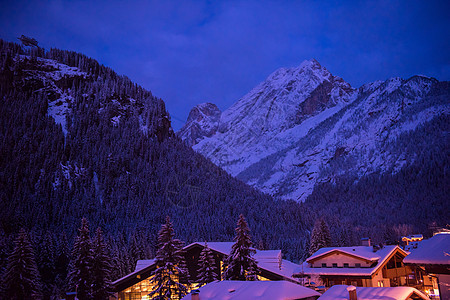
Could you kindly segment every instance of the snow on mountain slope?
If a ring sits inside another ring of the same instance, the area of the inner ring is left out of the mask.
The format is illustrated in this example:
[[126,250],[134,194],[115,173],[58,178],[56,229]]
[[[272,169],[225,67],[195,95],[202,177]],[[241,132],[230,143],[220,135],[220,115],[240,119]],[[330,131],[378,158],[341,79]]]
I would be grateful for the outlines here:
[[190,146],[197,144],[201,139],[205,137],[209,137],[216,133],[219,123],[221,112],[215,104],[209,103],[203,103],[194,107],[190,112],[186,123],[183,127],[177,134]]
[[[346,175],[362,176],[374,172],[397,172],[405,165],[413,163],[414,157],[396,146],[403,133],[411,131],[440,115],[448,116],[450,110],[448,85],[424,76],[415,76],[408,79],[394,78],[367,84],[356,90],[340,78],[332,75],[315,60],[304,61],[298,68],[279,69],[232,106],[221,114],[217,132],[213,135],[195,136],[196,143],[193,148],[233,175],[263,191],[282,198],[304,201],[318,182],[333,182],[337,176]],[[183,134],[182,138],[189,141],[189,135]]]
[[23,70],[24,74],[24,83],[34,88],[36,93],[45,92],[49,98],[48,105],[48,115],[54,118],[55,122],[61,125],[64,134],[67,134],[66,116],[69,114],[70,104],[73,100],[73,98],[70,94],[70,88],[68,89],[66,85],[71,80],[76,77],[86,79],[87,75],[86,73],[81,71],[76,67],[72,67],[62,64],[50,59],[39,58],[32,58],[21,54],[17,59],[28,67]]
[[[48,105],[47,114],[53,118],[57,124],[61,125],[64,135],[67,135],[68,131],[66,119],[70,112],[74,99],[73,85],[82,80],[94,80],[92,76],[76,67],[72,67],[55,61],[55,60],[38,57],[33,57],[25,55],[19,55],[16,59],[23,65],[23,84],[25,88],[30,89],[37,94],[44,94],[48,100]],[[135,109],[140,116],[141,127],[142,131],[147,132],[152,125],[147,122],[148,116],[141,115],[146,111],[143,104],[128,96],[117,92],[113,92],[108,94],[90,96],[86,93],[81,95],[84,100],[93,100],[96,96],[99,103],[98,113],[106,116],[110,121],[111,126],[116,127],[129,115],[131,115]],[[104,98],[100,102],[99,97]],[[102,81],[101,77],[96,79]]]

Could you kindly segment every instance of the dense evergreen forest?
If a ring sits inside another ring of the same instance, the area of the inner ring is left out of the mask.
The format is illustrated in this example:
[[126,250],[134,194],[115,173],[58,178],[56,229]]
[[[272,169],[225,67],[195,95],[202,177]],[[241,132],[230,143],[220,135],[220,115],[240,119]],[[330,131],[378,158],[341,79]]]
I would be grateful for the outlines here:
[[[420,166],[406,168],[394,176],[372,176],[356,182],[344,179],[333,185],[325,184],[316,190],[305,204],[289,201],[279,201],[252,188],[231,176],[194,151],[173,134],[164,102],[146,90],[94,60],[78,53],[56,49],[26,48],[0,40],[0,274],[6,270],[8,256],[13,252],[14,241],[22,227],[27,232],[32,243],[46,298],[59,293],[66,283],[71,250],[82,217],[89,221],[92,232],[99,227],[103,230],[113,263],[113,280],[133,271],[137,260],[154,257],[157,244],[157,233],[166,216],[170,216],[178,237],[186,243],[197,241],[231,241],[234,236],[235,222],[240,214],[244,215],[250,228],[253,243],[260,248],[281,249],[287,259],[297,261],[307,256],[311,228],[318,217],[324,217],[329,226],[333,245],[348,245],[357,243],[362,236],[371,236],[378,242],[394,241],[401,235],[423,230],[433,221],[442,226],[448,221],[449,212],[446,192],[449,185],[448,173],[448,135],[444,136],[438,147],[423,156]],[[56,121],[51,112],[64,107],[64,119]],[[448,127],[448,118],[431,125]],[[61,64],[74,67],[65,72]]]

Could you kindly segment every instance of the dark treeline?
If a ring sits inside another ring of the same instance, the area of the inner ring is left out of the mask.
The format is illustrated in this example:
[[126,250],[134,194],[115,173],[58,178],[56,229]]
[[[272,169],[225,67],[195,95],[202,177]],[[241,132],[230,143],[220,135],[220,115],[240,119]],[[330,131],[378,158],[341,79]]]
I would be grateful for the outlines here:
[[[5,270],[7,256],[13,250],[13,242],[21,227],[28,231],[37,258],[49,256],[48,260],[58,268],[66,263],[56,261],[64,253],[70,253],[80,218],[88,218],[92,228],[102,227],[111,250],[110,255],[114,261],[113,280],[133,270],[137,259],[154,257],[156,246],[156,235],[167,214],[171,217],[181,239],[188,243],[194,241],[231,241],[234,236],[235,221],[241,212],[246,216],[255,242],[267,248],[280,248],[292,259],[303,257],[309,239],[306,225],[303,221],[304,211],[295,202],[279,202],[235,179],[185,145],[172,133],[169,116],[162,101],[124,77],[80,54],[58,50],[25,50],[15,44],[0,41],[0,77],[0,243],[0,269]],[[49,104],[63,95],[69,96],[66,134],[48,113]],[[58,72],[51,64],[39,57],[55,60],[78,68],[87,73],[83,75],[67,75],[54,79],[44,76],[50,72]],[[117,126],[111,119],[119,116],[121,121]],[[45,263],[37,260],[38,267],[42,269]],[[57,278],[48,278],[55,283]]]
[[[67,269],[80,220],[85,217],[93,228],[102,228],[113,264],[112,281],[132,271],[137,260],[154,257],[157,245],[157,233],[166,216],[170,216],[179,238],[187,243],[195,241],[230,241],[234,238],[235,221],[242,213],[248,222],[254,244],[260,248],[282,250],[286,258],[296,261],[307,256],[311,228],[318,216],[324,216],[329,225],[333,244],[348,245],[357,243],[362,236],[371,235],[383,242],[378,225],[383,224],[382,232],[411,233],[431,221],[444,222],[449,210],[416,210],[415,206],[423,195],[424,202],[446,190],[441,186],[449,181],[441,174],[448,174],[448,151],[442,167],[436,159],[424,165],[424,170],[408,169],[392,177],[370,177],[353,184],[344,180],[334,185],[325,185],[315,191],[307,202],[301,205],[292,201],[277,201],[232,177],[186,145],[174,135],[170,125],[170,117],[162,100],[92,59],[74,52],[58,50],[24,49],[18,45],[0,41],[0,273],[5,271],[8,256],[13,250],[14,242],[21,227],[29,232],[46,299],[56,293],[51,287],[67,285]],[[49,106],[61,106],[65,100],[68,106],[65,129],[49,115]],[[50,60],[78,68],[79,72],[48,76],[58,72],[58,65]],[[438,195],[436,204],[442,207],[443,195]],[[408,203],[397,195],[411,198]],[[401,187],[389,189],[400,181]],[[417,192],[410,190],[417,183]],[[422,180],[423,171],[428,181]]]

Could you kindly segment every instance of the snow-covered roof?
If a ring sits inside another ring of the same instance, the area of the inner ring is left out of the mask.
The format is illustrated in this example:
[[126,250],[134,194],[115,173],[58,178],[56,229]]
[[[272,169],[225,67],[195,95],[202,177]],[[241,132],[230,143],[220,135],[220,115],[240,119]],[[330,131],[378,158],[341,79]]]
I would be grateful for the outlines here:
[[[290,300],[307,298],[321,295],[318,292],[300,285],[286,281],[218,281],[207,284],[199,289],[200,300],[240,300],[244,299],[249,300],[255,299],[262,300]],[[182,300],[191,300],[191,294],[185,296]]]
[[[278,275],[292,281],[299,281],[291,276],[294,274],[300,272],[301,266],[281,258],[281,250],[256,250],[254,257],[256,260],[259,268]],[[155,261],[153,258],[149,260],[138,260],[136,267],[134,272],[127,275],[113,283],[114,284],[135,276],[145,269],[154,265]],[[229,255],[232,248],[233,242],[208,242],[207,244],[209,248],[225,255]],[[197,245],[204,247],[204,242],[195,242],[183,247],[187,249]]]
[[[299,281],[291,276],[294,274],[300,272],[301,266],[298,264],[293,263],[287,260],[281,259],[282,255],[281,250],[259,250],[255,249],[256,253],[255,252],[254,257],[257,262],[258,267],[279,275],[288,279],[297,281]],[[231,252],[232,246],[235,242],[207,242],[208,247],[211,249],[226,255],[229,255]],[[195,242],[191,244],[186,246],[185,249],[197,245],[204,246],[204,242]],[[281,268],[280,265],[280,258],[281,260]]]
[[351,247],[328,247],[322,248],[317,251],[305,261],[309,262],[316,259],[320,257],[337,251],[343,253],[358,257],[365,260],[374,261],[379,260],[381,257],[378,252],[373,252],[373,247],[369,246],[355,246]]
[[429,239],[421,241],[417,249],[416,249],[404,259],[404,263],[417,264],[429,264],[450,265],[450,234],[445,233],[441,233],[436,235]]
[[[416,289],[411,287],[356,287],[357,299],[360,300],[377,300],[381,299],[390,300],[404,300],[409,299],[410,296],[414,295],[419,297],[425,300],[430,299],[422,293]],[[348,286],[346,285],[334,285],[323,294],[318,300],[349,300],[349,291],[347,290]]]
[[[311,257],[306,260],[308,261],[302,264],[301,272],[305,274],[316,275],[337,275],[360,276],[370,276],[378,270],[396,250],[401,251],[405,256],[409,253],[394,245],[389,245],[377,250],[374,254],[372,251],[372,258],[378,257],[378,263],[373,267],[364,267],[356,268],[358,267],[346,268],[317,268],[310,267],[309,261]],[[372,249],[372,247],[337,247],[333,248],[321,248],[324,249],[328,249],[323,252],[326,253],[332,252],[329,249],[340,249],[344,248],[348,250],[344,251],[346,252],[350,249],[356,248],[369,248]],[[367,259],[371,256],[367,251],[368,249],[363,250],[365,251],[359,251],[359,255],[366,255]],[[319,255],[315,255],[320,251],[319,249],[313,256],[319,257]]]
[[254,256],[258,261],[258,259],[261,260],[268,259],[281,258],[281,250],[257,250],[257,251]]
[[[228,255],[231,253],[232,245],[235,243],[233,242],[207,242],[208,247],[211,249],[226,255]],[[204,247],[205,242],[194,242],[184,247],[184,249],[189,248],[196,244],[201,246]]]
[[413,235],[410,235],[402,237],[402,240],[407,241],[405,240],[419,239],[423,239],[423,235],[421,234],[417,234]]
[[151,259],[147,260],[138,260],[136,265],[135,272],[143,269],[154,264],[155,263],[155,259]]

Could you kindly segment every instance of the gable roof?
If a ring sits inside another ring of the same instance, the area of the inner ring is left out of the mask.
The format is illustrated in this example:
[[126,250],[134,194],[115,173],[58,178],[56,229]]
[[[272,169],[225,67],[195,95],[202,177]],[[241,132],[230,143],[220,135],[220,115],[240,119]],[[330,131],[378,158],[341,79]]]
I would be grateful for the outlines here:
[[141,281],[142,280],[150,276],[152,272],[156,267],[155,260],[154,259],[150,260],[144,260],[138,261],[134,272],[130,273],[123,277],[112,282],[112,286],[118,290],[122,290]]
[[[227,255],[231,252],[232,246],[235,242],[207,242],[207,245],[211,250]],[[198,246],[204,247],[205,242],[193,242],[182,249],[187,250],[193,247]]]
[[352,247],[328,247],[322,248],[317,251],[305,261],[309,263],[313,262],[325,256],[336,253],[341,253],[349,255],[367,261],[375,261],[380,259],[381,257],[379,254],[373,251],[373,247],[367,246],[356,246]]
[[404,263],[410,264],[429,265],[450,265],[450,234],[445,233],[441,233],[434,236],[430,239],[421,241],[417,249],[416,249],[404,259]]
[[138,260],[135,268],[135,272],[143,269],[148,267],[149,266],[153,265],[155,263],[155,259],[151,259],[147,260]]
[[[205,300],[240,300],[244,299],[249,300],[255,299],[262,300],[290,300],[321,296],[318,292],[300,285],[286,281],[214,281],[200,288],[199,291],[200,299]],[[181,300],[190,300],[192,295],[188,294]]]
[[[287,280],[294,281],[298,282],[299,281],[291,276],[294,274],[300,272],[301,266],[287,260],[281,259],[282,255],[281,250],[259,250],[255,249],[256,253],[253,255],[256,261],[259,268],[282,277]],[[232,246],[235,242],[207,242],[208,247],[212,250],[220,253],[228,256],[231,252]],[[184,248],[185,250],[191,248],[195,246],[199,246],[204,247],[204,242],[194,242]]]
[[[430,299],[422,293],[416,289],[411,287],[356,287],[357,299],[360,300],[375,300],[379,299],[390,300],[404,300],[408,299],[413,295],[419,299]],[[349,298],[348,285],[334,285],[323,294],[318,300],[348,300]]]
[[[389,245],[377,250],[374,254],[372,251],[372,258],[378,257],[378,263],[373,267],[364,267],[356,268],[358,267],[346,268],[316,268],[310,267],[309,263],[310,259],[308,258],[305,263],[302,264],[302,273],[306,274],[315,275],[325,275],[358,276],[371,276],[379,270],[394,254],[398,252],[405,256],[407,256],[409,252],[404,251],[399,247],[395,245]],[[360,247],[336,247],[334,248],[322,248],[325,249],[358,248]],[[323,253],[329,253],[331,250],[324,250]],[[360,255],[366,253],[366,251],[360,251]],[[313,255],[314,257],[320,250]],[[372,249],[372,247],[363,247],[368,248]],[[367,256],[368,259],[370,256]]]
[[[294,282],[298,282],[298,279],[292,277],[293,274],[300,272],[301,266],[281,258],[281,250],[255,250],[256,252],[254,256],[257,262],[258,267],[265,273],[274,274],[280,278]],[[151,259],[149,260],[139,260],[136,265],[135,271],[117,280],[112,283],[113,286],[120,286],[131,280],[134,282],[139,279],[141,275],[146,274],[144,275],[150,274],[150,271],[156,268],[155,259]],[[207,242],[208,247],[213,251],[226,255],[230,254],[234,242]],[[188,250],[194,247],[204,247],[205,242],[194,242],[184,247],[183,250]]]

